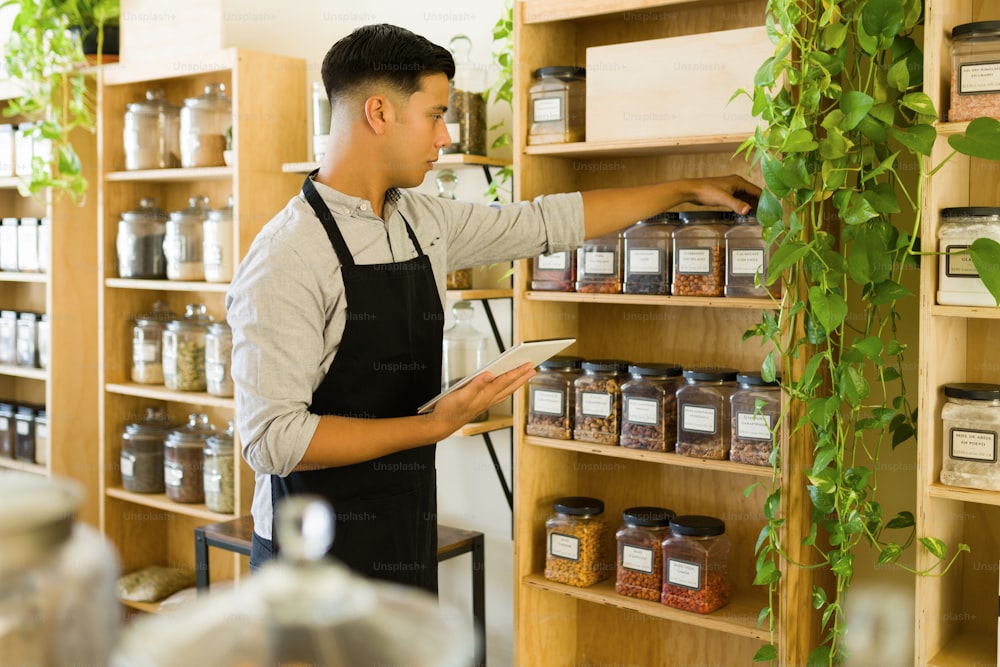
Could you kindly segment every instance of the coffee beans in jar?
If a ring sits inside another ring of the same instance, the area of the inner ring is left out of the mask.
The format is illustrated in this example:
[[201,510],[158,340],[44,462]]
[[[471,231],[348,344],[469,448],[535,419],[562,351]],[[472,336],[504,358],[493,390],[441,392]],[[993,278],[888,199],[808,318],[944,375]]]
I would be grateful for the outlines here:
[[547,542],[545,576],[549,580],[574,586],[587,587],[604,580],[615,570],[607,558],[608,548],[608,529],[604,515],[604,501],[590,497],[574,496],[560,498],[553,502],[553,514],[546,520],[546,538]]
[[728,576],[728,556],[730,544],[725,532],[725,523],[720,519],[710,516],[694,515],[675,516],[670,522],[670,535],[665,538],[662,544],[663,566],[663,578],[661,602],[667,606],[703,614],[711,613],[729,602],[732,596],[732,588]]
[[631,364],[628,368],[631,379],[622,385],[622,422],[619,444],[624,447],[657,451],[673,451],[676,440],[676,389],[682,381],[682,368],[677,364]]
[[684,383],[677,389],[676,398],[678,411],[676,452],[683,455],[707,459],[724,460],[728,458],[731,443],[730,412],[730,397],[735,387],[737,371],[731,368],[698,367],[683,370]]
[[665,212],[651,218],[638,222],[623,231],[624,271],[623,292],[629,294],[643,294],[666,295],[671,292],[672,256],[672,235],[680,220],[679,214],[674,212]]
[[168,432],[178,427],[177,423],[170,419],[165,410],[159,407],[148,407],[143,419],[125,424],[121,439],[120,469],[123,489],[137,493],[161,493],[165,492],[164,473],[164,458],[165,440]]
[[623,511],[623,524],[616,534],[617,544],[617,563],[616,592],[622,595],[656,602],[660,600],[662,583],[662,542],[670,532],[670,521],[676,515],[672,510],[656,507],[632,507]]
[[763,466],[770,465],[772,453],[778,440],[775,430],[780,416],[781,408],[781,391],[777,380],[769,382],[764,380],[759,372],[737,374],[738,386],[730,396],[732,422],[730,460],[735,462]]
[[190,414],[187,424],[170,431],[165,439],[164,476],[166,495],[168,499],[180,503],[203,503],[205,498],[204,493],[203,471],[204,457],[203,452],[208,437],[214,434],[216,430],[204,413]]
[[731,212],[699,210],[680,212],[682,225],[673,232],[673,277],[671,293],[676,296],[703,296],[708,297],[723,296],[725,292],[725,235],[732,217]]
[[541,363],[537,368],[537,372],[528,382],[528,412],[525,431],[528,435],[566,440],[572,439],[575,410],[575,393],[574,382],[581,372],[582,357],[556,356]]
[[622,288],[623,267],[622,256],[622,241],[620,231],[619,232],[588,240],[577,250],[577,268],[576,291],[587,293],[620,293]]
[[618,445],[621,414],[621,385],[628,367],[628,362],[620,360],[589,360],[582,363],[583,374],[574,381],[575,403],[574,439],[584,441],[610,445]]

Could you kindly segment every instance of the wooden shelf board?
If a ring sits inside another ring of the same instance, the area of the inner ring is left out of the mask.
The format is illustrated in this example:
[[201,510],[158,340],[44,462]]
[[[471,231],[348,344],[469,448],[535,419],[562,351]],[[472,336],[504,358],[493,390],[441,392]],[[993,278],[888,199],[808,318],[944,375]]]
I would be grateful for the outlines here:
[[479,289],[457,290],[447,290],[447,298],[457,300],[480,300],[489,299],[512,298],[513,294],[513,289]]
[[727,460],[712,460],[680,455],[673,452],[660,452],[578,441],[544,438],[533,436],[525,436],[525,444],[582,453],[682,467],[713,470],[727,473],[769,478],[772,476],[772,468],[732,462]]
[[50,473],[45,465],[9,458],[0,458],[0,469],[7,469],[47,476]]
[[671,296],[653,295],[612,294],[545,291],[526,291],[524,299],[535,301],[549,301],[587,303],[602,303],[624,305],[685,306],[716,308],[743,309],[777,309],[779,305],[768,299],[752,298]]
[[512,427],[514,419],[510,416],[500,416],[498,417],[491,417],[484,422],[470,423],[458,430],[454,435],[463,436],[471,436],[499,430],[505,428]]
[[956,317],[966,319],[1000,319],[1000,308],[987,306],[958,306],[936,305],[931,307],[931,311],[932,315],[944,317]]
[[209,522],[219,522],[232,520],[236,516],[228,514],[223,514],[208,510],[204,504],[194,504],[178,503],[171,500],[163,493],[155,494],[143,494],[126,491],[120,486],[106,488],[107,496],[135,504],[168,512],[203,519]]
[[979,489],[954,487],[938,483],[933,483],[928,487],[927,491],[930,496],[937,498],[987,505],[1000,506],[1000,491],[983,490]]
[[4,101],[19,98],[23,93],[23,88],[13,79],[7,78],[0,81],[0,101]]
[[620,595],[614,591],[615,583],[613,578],[586,588],[581,588],[549,581],[540,574],[531,574],[523,578],[522,585],[539,589],[593,603],[631,611],[647,616],[695,626],[761,641],[769,641],[769,633],[766,627],[757,628],[757,622],[760,611],[766,604],[765,595],[754,596],[737,591],[729,604],[713,613],[704,615],[677,609],[655,602],[640,600]]
[[0,271],[0,282],[38,283],[43,285],[49,281],[49,275],[45,273],[35,273],[11,271]]
[[169,390],[161,385],[147,385],[135,383],[108,383],[105,390],[110,393],[165,401],[196,404],[228,409],[235,409],[235,399],[215,396],[206,392],[185,392]]
[[568,158],[599,158],[698,153],[734,153],[739,146],[747,137],[731,135],[712,135],[710,136],[672,137],[644,140],[606,141],[559,144],[527,145],[524,151],[526,155]]
[[[501,167],[510,165],[512,161],[488,156],[461,154],[444,154],[439,157],[434,167],[443,167],[459,165]],[[287,173],[293,173],[308,174],[319,166],[319,162],[311,161],[287,163],[282,165],[282,172]]]
[[194,182],[208,180],[222,180],[232,178],[235,172],[234,168],[229,166],[218,166],[216,167],[186,168],[158,169],[108,172],[104,177],[107,182]]
[[968,667],[972,665],[992,666],[997,664],[997,636],[993,634],[967,632],[959,634],[950,641],[941,652],[936,655],[927,663],[928,667]]
[[599,17],[605,15],[620,14],[664,7],[695,4],[705,5],[712,4],[724,4],[738,0],[624,0],[620,2],[608,0],[524,0],[523,23],[543,23],[557,21]]
[[968,127],[970,121],[966,121],[964,122],[939,122],[935,123],[935,127],[939,136],[945,137],[955,135],[961,135],[965,133]]
[[48,374],[47,370],[34,368],[30,368],[11,365],[0,365],[0,375],[10,376],[30,379],[44,381],[48,380]]
[[8,176],[6,177],[0,177],[0,189],[17,189],[19,184],[21,180],[19,176]]
[[105,282],[106,286],[112,288],[149,290],[160,291],[179,291],[188,292],[192,291],[207,292],[218,292],[225,293],[228,289],[230,283],[216,283],[189,281],[171,281],[173,280],[107,278]]

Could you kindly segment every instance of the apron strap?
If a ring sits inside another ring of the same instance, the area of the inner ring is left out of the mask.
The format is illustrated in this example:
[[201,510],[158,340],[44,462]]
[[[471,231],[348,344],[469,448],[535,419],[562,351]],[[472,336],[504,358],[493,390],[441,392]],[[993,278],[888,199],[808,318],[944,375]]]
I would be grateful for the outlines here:
[[336,223],[333,215],[317,191],[311,178],[318,173],[318,168],[306,176],[302,188],[303,194],[321,222],[342,266],[351,266],[355,264],[353,257]]

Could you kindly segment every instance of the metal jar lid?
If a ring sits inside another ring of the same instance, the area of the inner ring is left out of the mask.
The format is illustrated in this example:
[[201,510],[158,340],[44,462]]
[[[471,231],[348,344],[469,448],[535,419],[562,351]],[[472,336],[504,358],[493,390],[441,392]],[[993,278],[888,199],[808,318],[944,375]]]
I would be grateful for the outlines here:
[[171,222],[203,222],[207,217],[210,210],[208,203],[208,198],[204,196],[193,196],[189,198],[189,206],[180,210],[171,212],[169,216]]
[[973,206],[975,207],[953,207],[945,208],[940,211],[940,216],[942,219],[955,218],[985,218],[1000,219],[1000,207]]
[[162,89],[153,89],[145,91],[145,101],[134,102],[126,104],[126,108],[129,113],[148,115],[157,115],[161,113],[173,115],[179,114],[179,107],[170,103],[166,100]]
[[122,212],[121,217],[123,221],[131,223],[148,222],[165,222],[167,218],[166,212],[156,206],[155,198],[147,197],[140,198],[138,209]]
[[204,447],[207,438],[217,433],[215,427],[209,422],[207,414],[201,413],[194,413],[189,416],[188,423],[168,432],[165,443],[165,447]]

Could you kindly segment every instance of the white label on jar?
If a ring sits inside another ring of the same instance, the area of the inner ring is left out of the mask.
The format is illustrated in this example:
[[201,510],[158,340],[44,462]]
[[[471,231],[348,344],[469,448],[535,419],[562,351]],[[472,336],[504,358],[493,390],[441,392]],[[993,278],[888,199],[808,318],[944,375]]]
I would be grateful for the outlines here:
[[555,415],[563,415],[564,392],[551,390],[533,389],[531,400],[532,411],[536,413]]
[[0,432],[5,432],[9,430],[9,418],[5,417],[0,417]]
[[960,252],[968,249],[969,245],[949,245],[945,247],[945,252],[950,253],[958,252],[960,254],[949,254],[945,256],[945,273],[947,277],[970,278],[979,278],[979,275],[972,260],[971,255],[966,252]]
[[653,574],[654,554],[652,549],[633,546],[631,545],[623,545],[622,552],[622,566],[626,569],[651,574]]
[[581,396],[581,414],[586,416],[606,418],[612,414],[612,397],[609,393],[583,392]]
[[217,268],[222,266],[223,250],[221,245],[215,244],[210,244],[206,243],[204,246],[204,262],[207,268]]
[[689,249],[678,249],[677,254],[677,270],[678,274],[691,275],[706,275],[711,272],[712,262],[712,250],[709,248],[691,248]]
[[730,253],[730,258],[729,271],[731,275],[746,276],[752,276],[763,272],[764,253],[763,249],[732,249]]
[[135,456],[123,453],[120,458],[121,475],[126,478],[130,478],[134,477]]
[[450,137],[452,144],[460,143],[461,139],[461,127],[460,123],[455,122],[453,123],[446,123],[446,128]]
[[542,97],[534,100],[532,108],[532,121],[536,123],[559,121],[563,119],[562,102],[561,97]]
[[549,540],[549,555],[556,557],[575,561],[579,561],[579,539],[575,537],[558,533],[551,533]]
[[1000,62],[988,62],[959,65],[959,90],[960,94],[1000,92]]
[[684,404],[681,409],[681,429],[688,431],[692,431],[706,433],[716,433],[717,429],[716,422],[716,408],[708,406],[700,406],[688,404]]
[[950,457],[954,459],[989,462],[997,463],[997,433],[992,431],[965,430],[952,428],[950,432]]
[[616,252],[600,251],[584,252],[584,264],[583,271],[585,274],[606,275],[612,275],[616,273],[615,260]]
[[221,493],[221,483],[222,475],[216,472],[211,472],[213,473],[206,472],[204,476],[204,491],[207,493]]
[[656,425],[659,421],[659,402],[655,400],[638,398],[625,398],[625,420],[631,423],[637,424]]
[[657,249],[630,249],[628,256],[628,260],[629,266],[628,270],[629,274],[657,274],[661,273],[661,252]]
[[226,378],[225,373],[225,364],[217,362],[206,362],[206,381],[209,382],[218,384],[224,382]]
[[164,468],[164,477],[166,485],[174,488],[181,487],[183,482],[183,469],[179,466],[173,464],[167,463]]
[[771,419],[770,415],[759,413],[754,413],[738,412],[736,415],[736,433],[738,438],[769,441],[772,439],[771,428]]
[[568,268],[569,252],[560,252],[546,255],[539,255],[536,259],[536,268],[543,270],[564,271]]
[[158,351],[158,345],[153,342],[143,342],[133,345],[133,358],[136,363],[151,363],[157,361]]
[[670,584],[679,586],[695,590],[701,590],[701,567],[699,564],[675,559],[668,559],[667,564],[667,579]]
[[165,346],[162,357],[163,369],[164,374],[172,376],[177,374],[177,358],[173,351],[166,347]]
[[27,436],[30,432],[30,422],[19,419],[16,422],[16,432],[18,435]]

